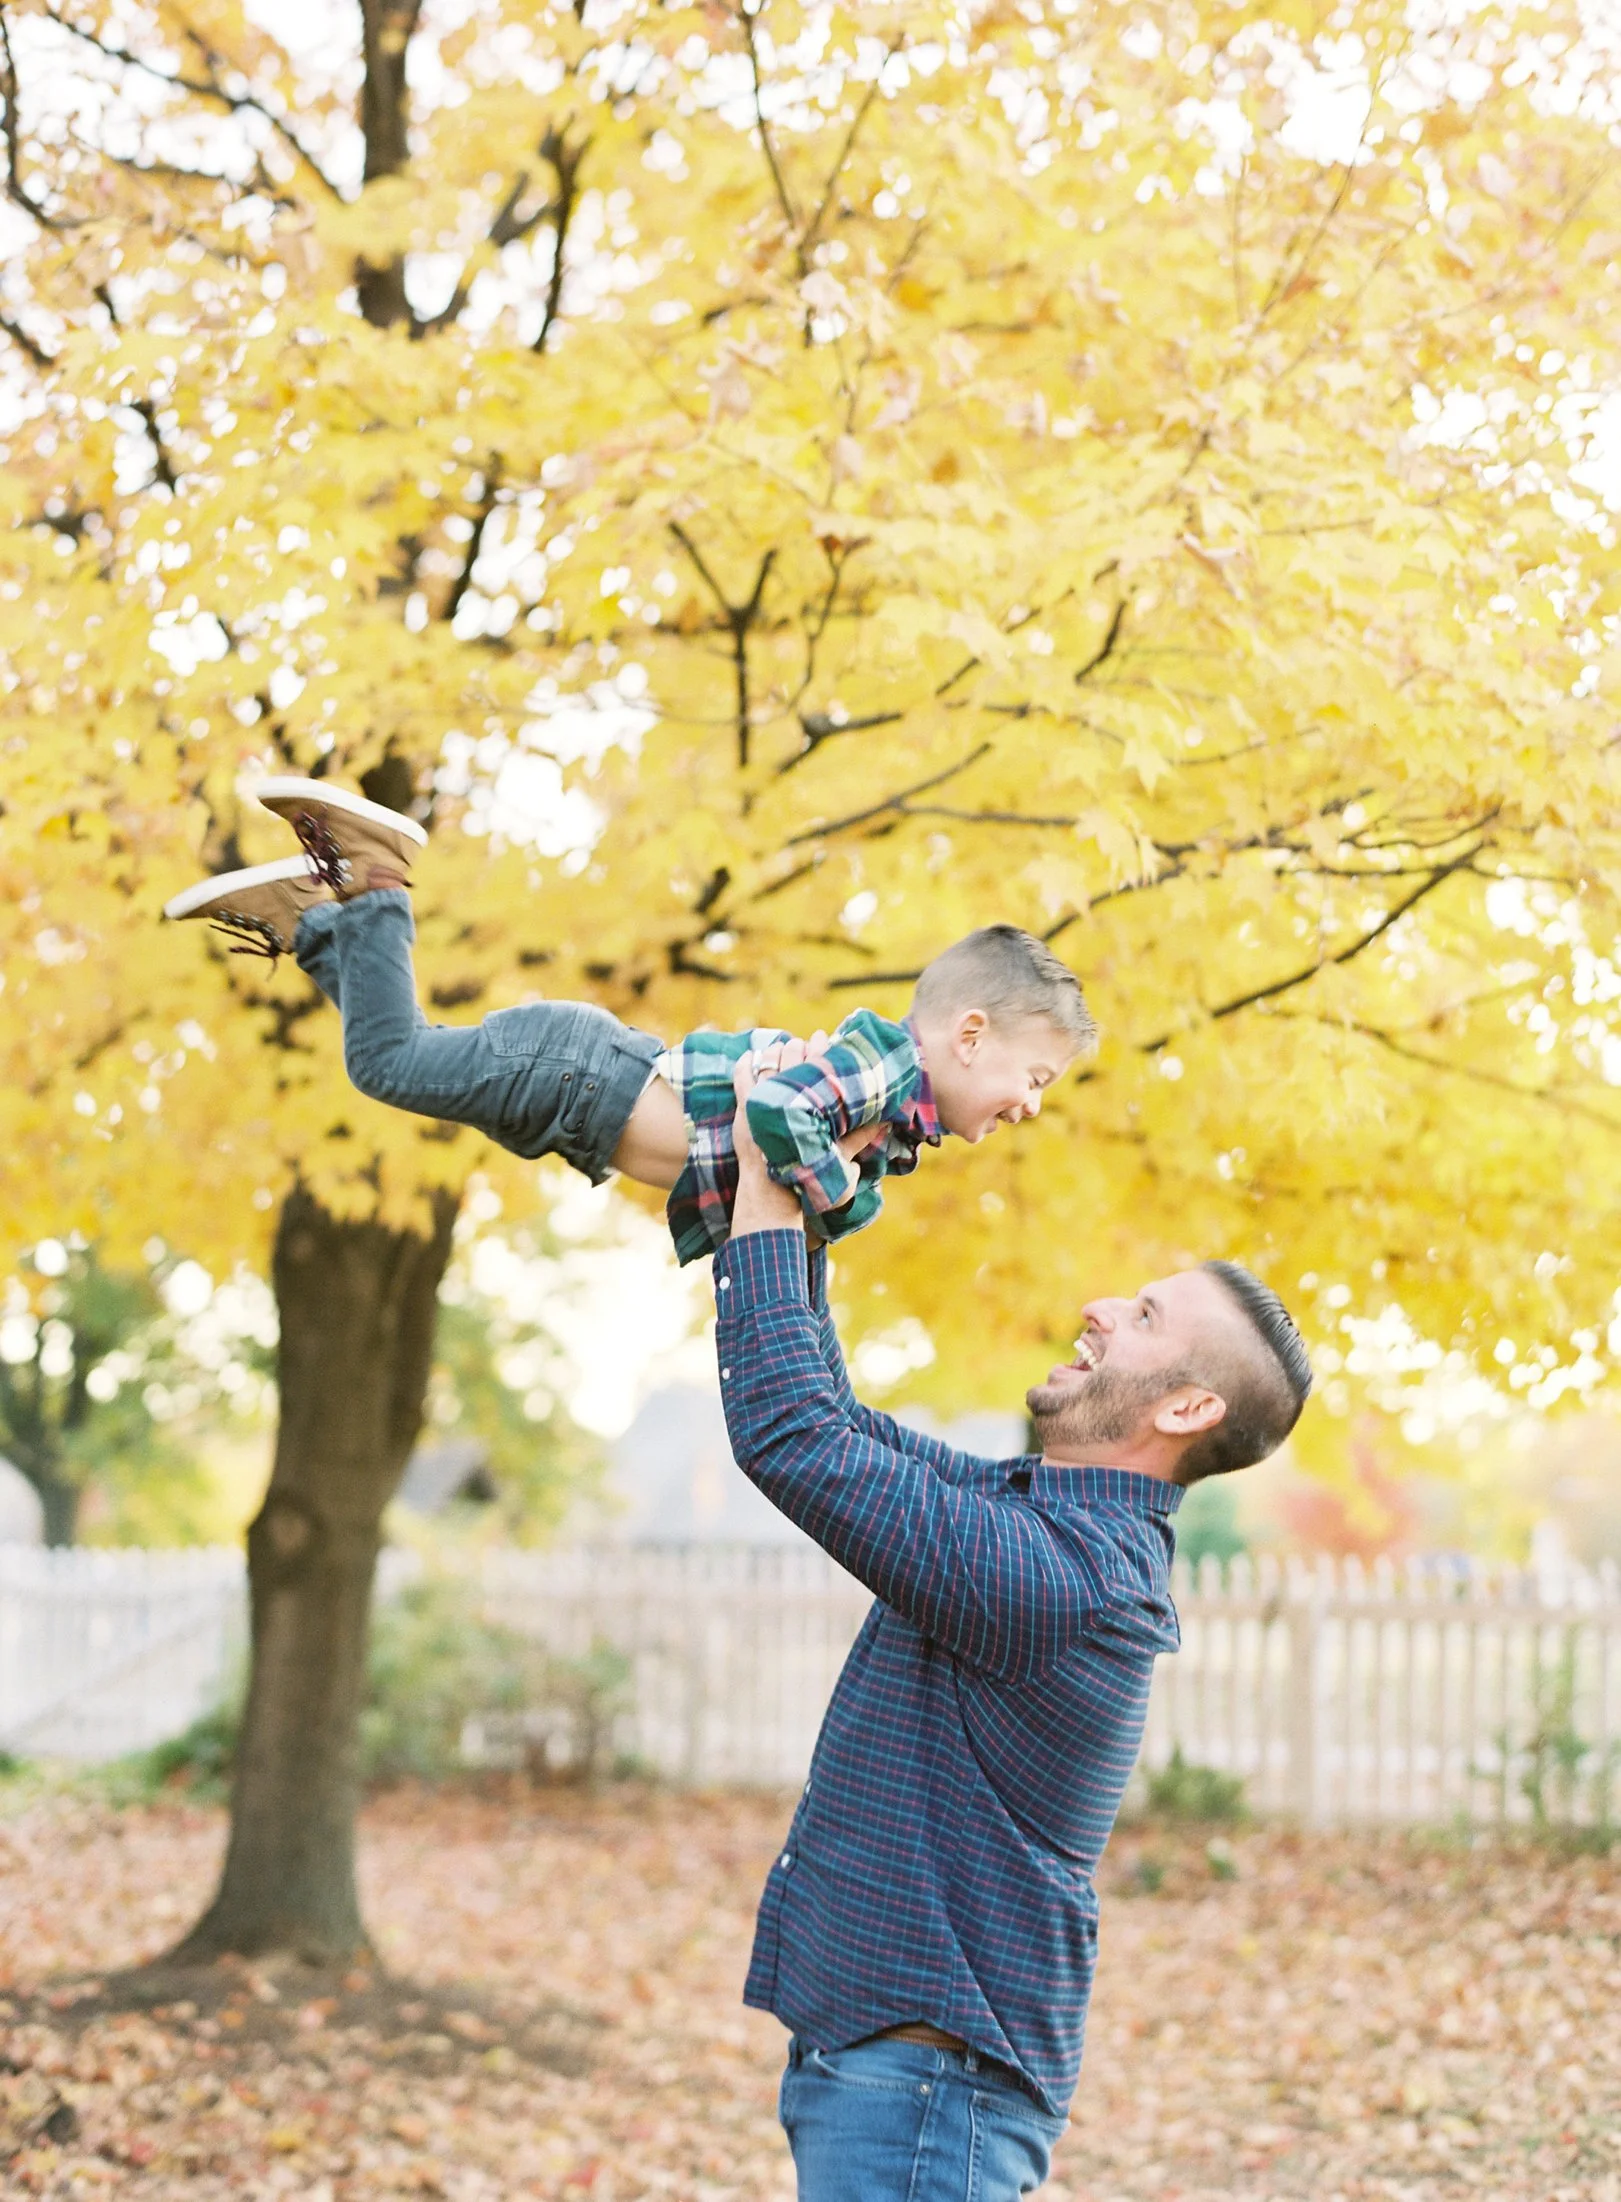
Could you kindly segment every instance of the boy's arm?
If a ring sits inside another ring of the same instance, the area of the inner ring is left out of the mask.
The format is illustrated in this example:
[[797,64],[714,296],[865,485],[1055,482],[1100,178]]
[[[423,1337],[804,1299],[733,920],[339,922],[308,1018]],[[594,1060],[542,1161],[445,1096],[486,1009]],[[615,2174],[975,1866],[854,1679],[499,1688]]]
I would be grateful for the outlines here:
[[[857,1162],[840,1150],[839,1142],[854,1130],[879,1125],[918,1091],[920,1071],[915,1045],[902,1027],[880,1027],[878,1032],[846,1031],[827,1043],[817,1057],[766,1073],[752,1088],[745,1103],[748,1127],[774,1181],[797,1192],[807,1211],[820,1217],[845,1206],[864,1186]],[[878,1204],[877,1186],[872,1187],[874,1211]]]

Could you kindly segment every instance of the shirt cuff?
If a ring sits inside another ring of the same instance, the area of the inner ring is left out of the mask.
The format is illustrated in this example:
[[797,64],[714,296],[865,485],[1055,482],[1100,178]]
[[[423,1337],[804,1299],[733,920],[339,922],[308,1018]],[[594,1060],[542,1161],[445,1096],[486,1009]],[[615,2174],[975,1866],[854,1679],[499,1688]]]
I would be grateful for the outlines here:
[[803,1307],[809,1305],[806,1243],[803,1230],[798,1225],[767,1230],[730,1238],[714,1259],[714,1280],[719,1312],[725,1319],[735,1319],[748,1307],[785,1304]]

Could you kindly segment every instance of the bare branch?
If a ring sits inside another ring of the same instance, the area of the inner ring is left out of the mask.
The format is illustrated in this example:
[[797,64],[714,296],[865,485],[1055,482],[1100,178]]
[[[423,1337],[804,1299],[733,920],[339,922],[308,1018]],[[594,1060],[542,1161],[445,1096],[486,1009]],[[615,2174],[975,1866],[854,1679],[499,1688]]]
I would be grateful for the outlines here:
[[[867,116],[880,91],[882,72],[880,67],[855,115],[831,169],[821,198],[801,241],[800,247],[802,267],[817,241],[839,180],[850,157]],[[898,51],[903,40],[898,38],[889,46],[889,57]],[[758,87],[756,101],[758,113]]]
[[738,18],[741,24],[751,67],[757,130],[780,207],[794,237],[796,260],[801,278],[809,272],[802,221],[789,192],[763,112],[761,69],[752,13],[745,3],[738,8]]
[[153,449],[154,459],[154,471],[151,483],[146,486],[163,485],[173,494],[179,487],[179,477],[174,468],[158,424],[155,402],[151,398],[127,399],[128,408],[140,418]]
[[1553,1108],[1595,1124],[1611,1134],[1621,1135],[1621,1119],[1556,1091],[1524,1086],[1515,1080],[1477,1065],[1457,1062],[1405,1044],[1389,1031],[1353,1020],[1309,1020],[1302,1015],[1301,1021],[1330,1022],[1335,1030],[1348,1031],[1375,1043],[1399,1058],[1429,1070],[1465,1078],[1522,1100]]
[[138,70],[158,82],[217,102],[231,112],[253,111],[265,119],[334,199],[343,196],[290,124],[256,94],[230,91],[219,79],[218,70],[225,57],[206,45],[195,31],[188,34],[209,65],[210,77],[199,79],[161,69],[139,55],[102,39],[48,6],[43,11],[61,30],[95,49],[109,59]]
[[485,532],[498,503],[501,486],[501,460],[499,454],[492,454],[486,473],[484,493],[472,523],[472,531],[464,561],[441,614],[442,621],[453,622],[471,584],[473,570],[482,551]]
[[[807,626],[805,660],[800,680],[787,705],[788,710],[795,710],[814,681],[818,651],[837,602],[845,565],[854,553],[865,546],[868,539],[862,538],[850,543],[840,543],[830,549],[823,545],[829,568],[829,583],[823,600]],[[806,748],[778,768],[779,773],[788,771],[810,753],[821,735],[812,736],[811,723],[816,714],[803,714],[800,721],[808,736]],[[822,732],[829,733],[835,730],[830,723]]]
[[1123,596],[1117,603],[1108,627],[1101,643],[1091,657],[1084,662],[1074,675],[1075,684],[1079,685],[1111,657],[1119,643],[1126,613],[1126,601]]
[[[1307,983],[1322,970],[1348,964],[1383,936],[1391,927],[1455,873],[1470,866],[1485,844],[1478,842],[1454,860],[1431,871],[1417,887],[1394,903],[1373,926],[1335,954],[1318,958],[1286,976],[1232,998],[1205,1012],[1206,1021],[1218,1021]],[[1160,1053],[1176,1035],[1165,1033],[1150,1041],[1136,1043],[1139,1053]]]
[[809,828],[789,837],[783,846],[790,848],[840,833],[889,813],[904,813],[910,798],[945,783],[969,768],[989,753],[993,745],[985,740],[954,765],[853,814]]
[[488,242],[498,250],[511,242],[519,241],[531,233],[545,216],[548,207],[543,203],[521,221],[516,218],[516,210],[529,189],[530,173],[527,169],[520,169],[511,186],[506,198],[491,221],[487,234]]
[[3,131],[6,154],[5,195],[43,227],[55,231],[77,226],[73,221],[50,215],[29,191],[22,178],[21,128],[19,115],[18,78],[4,7],[0,5],[0,94],[5,110]]
[[55,355],[47,352],[12,316],[0,313],[0,329],[42,372],[55,364]]
[[799,722],[805,736],[803,747],[777,766],[777,776],[782,776],[800,766],[829,739],[900,721],[907,715],[900,710],[891,710],[836,721],[822,713],[802,713]]
[[678,522],[670,522],[670,532],[681,545],[715,599],[731,635],[736,685],[735,719],[739,770],[745,770],[749,762],[752,709],[747,649],[749,633],[759,613],[765,585],[776,557],[775,547],[764,553],[749,600],[742,604],[733,604],[720,586],[689,535]]
[[1257,322],[1264,320],[1276,304],[1287,298],[1295,285],[1303,279],[1318,245],[1342,207],[1349,191],[1354,172],[1353,163],[1343,164],[1339,182],[1327,206],[1298,255],[1291,261],[1287,250],[1276,272],[1256,316]]
[[557,177],[557,192],[551,208],[555,241],[553,262],[540,331],[531,349],[537,353],[544,351],[560,309],[565,269],[565,247],[577,199],[579,170],[591,142],[589,136],[576,147],[569,146],[565,135],[548,129],[539,150],[551,164]]

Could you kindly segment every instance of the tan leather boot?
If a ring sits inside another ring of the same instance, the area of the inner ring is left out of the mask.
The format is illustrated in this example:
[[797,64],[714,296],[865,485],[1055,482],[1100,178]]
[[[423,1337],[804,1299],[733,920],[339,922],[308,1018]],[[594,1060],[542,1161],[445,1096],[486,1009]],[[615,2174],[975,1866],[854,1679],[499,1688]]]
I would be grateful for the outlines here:
[[273,963],[280,955],[292,953],[297,923],[307,909],[333,899],[306,855],[218,875],[189,888],[165,904],[164,916],[169,919],[203,918],[233,941],[231,952],[262,956]]
[[307,778],[269,778],[253,789],[258,801],[290,822],[320,877],[340,902],[367,889],[372,866],[397,874],[409,885],[413,855],[427,840],[423,828],[412,819],[343,788]]

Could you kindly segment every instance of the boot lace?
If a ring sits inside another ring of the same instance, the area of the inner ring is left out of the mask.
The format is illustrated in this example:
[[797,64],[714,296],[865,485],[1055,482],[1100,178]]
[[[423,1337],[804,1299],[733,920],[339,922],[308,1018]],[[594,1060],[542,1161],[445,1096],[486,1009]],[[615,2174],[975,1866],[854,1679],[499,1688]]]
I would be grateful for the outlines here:
[[342,847],[324,816],[315,811],[300,811],[289,820],[319,880],[335,893],[340,893],[347,881],[348,867]]
[[210,919],[211,928],[235,941],[228,952],[263,958],[273,964],[287,949],[282,937],[268,921],[247,913],[223,910]]

